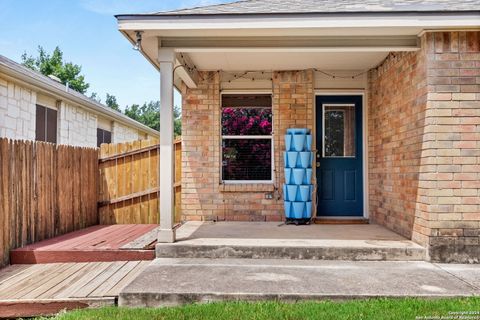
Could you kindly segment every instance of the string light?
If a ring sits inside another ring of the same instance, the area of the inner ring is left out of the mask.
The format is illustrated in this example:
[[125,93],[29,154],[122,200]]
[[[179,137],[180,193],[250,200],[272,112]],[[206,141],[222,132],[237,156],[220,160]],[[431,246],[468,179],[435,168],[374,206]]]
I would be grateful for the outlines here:
[[[254,77],[246,77],[250,74],[260,73],[261,75],[265,75],[266,71],[270,73],[273,71],[258,70],[260,71],[246,71],[240,74],[233,73],[221,70],[217,70],[217,71],[208,77],[200,77],[202,81],[209,80],[213,78],[217,73],[228,75],[233,77],[233,79],[229,79],[227,83],[240,79],[247,79],[255,82],[256,78]],[[365,70],[355,74],[351,75],[340,75],[314,68],[313,71],[320,73],[333,79],[354,79],[368,73],[372,69]],[[184,56],[182,53],[181,57],[184,62],[182,65],[184,67],[190,72],[199,71],[196,65],[190,66],[184,61]],[[377,71],[384,63],[390,57],[396,58],[396,54],[390,53],[383,61],[373,68]],[[270,77],[269,80],[273,82],[273,78]]]
[[338,78],[341,79],[354,79],[358,77],[367,73],[369,71],[367,70],[363,71],[353,75],[341,76],[343,75],[338,75],[321,70],[314,68],[315,71],[330,77],[334,79]]

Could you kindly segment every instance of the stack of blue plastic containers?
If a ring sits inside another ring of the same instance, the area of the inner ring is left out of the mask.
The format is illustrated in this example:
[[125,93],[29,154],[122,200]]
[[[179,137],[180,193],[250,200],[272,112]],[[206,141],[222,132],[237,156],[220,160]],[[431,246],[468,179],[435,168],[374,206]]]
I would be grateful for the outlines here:
[[303,128],[289,128],[285,136],[285,141],[286,151],[284,152],[285,176],[285,184],[283,185],[284,205],[287,222],[292,222],[296,224],[307,223],[311,220],[312,210],[312,195],[313,191],[312,178],[312,171],[313,153],[311,150],[312,140],[312,136],[309,129]]

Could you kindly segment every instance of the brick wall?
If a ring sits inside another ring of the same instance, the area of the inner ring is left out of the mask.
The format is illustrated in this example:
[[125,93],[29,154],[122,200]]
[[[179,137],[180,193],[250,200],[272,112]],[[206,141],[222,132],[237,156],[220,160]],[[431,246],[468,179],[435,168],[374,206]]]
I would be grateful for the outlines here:
[[[283,134],[286,128],[297,126],[313,128],[313,71],[308,71],[275,72],[273,76],[273,118],[275,167],[280,169],[274,172],[276,184],[240,184],[230,185],[221,183],[220,170],[220,147],[221,143],[220,116],[221,107],[220,84],[220,75],[215,72],[206,72],[201,74],[202,79],[197,89],[182,88],[183,105],[182,110],[182,214],[184,220],[236,220],[279,221],[283,219],[283,203],[278,188],[283,181],[283,167],[281,152],[284,148]],[[265,192],[273,192],[275,199],[265,199]]]
[[139,134],[137,129],[125,126],[115,121],[112,126],[112,143],[119,143],[137,140],[139,139]]
[[5,137],[13,139],[35,140],[35,113],[36,93],[5,79],[0,78],[0,137]]
[[314,74],[313,70],[306,70],[302,71],[290,71],[274,72],[273,77],[273,128],[275,135],[275,146],[274,150],[275,160],[275,168],[277,168],[277,173],[280,189],[284,181],[284,173],[283,152],[285,148],[284,134],[286,133],[286,129],[291,127],[302,128],[308,128],[313,131],[315,121],[314,112]]
[[[2,78],[0,74],[0,137],[6,137],[12,139],[35,140],[36,116],[36,104],[56,109],[58,118],[57,125],[57,143],[77,146],[90,147],[96,147],[97,143],[97,114],[91,112],[81,106],[69,104],[63,101],[58,102],[58,100],[40,91],[37,92],[15,82]],[[146,134],[140,134],[138,129],[126,126],[114,121],[112,129],[112,138],[114,143],[117,143],[136,140],[150,136]]]
[[370,72],[369,105],[369,147],[370,213],[372,220],[388,227],[426,246],[431,260],[453,262],[480,262],[480,62],[480,32],[448,32],[426,33],[421,40],[420,52],[390,55],[380,68]]
[[419,52],[391,54],[379,68],[369,71],[369,92],[368,141],[369,207],[370,219],[374,222],[381,224],[409,238],[411,238],[417,204],[421,154],[423,141],[425,112],[427,93],[426,88],[424,55]]
[[[422,190],[428,214],[425,231],[429,236],[429,252],[432,260],[466,262],[480,262],[480,105],[480,31],[474,32],[449,32],[427,33],[424,38],[427,59],[428,95],[423,160],[431,169],[429,180],[425,179]],[[417,236],[424,235],[419,228]]]

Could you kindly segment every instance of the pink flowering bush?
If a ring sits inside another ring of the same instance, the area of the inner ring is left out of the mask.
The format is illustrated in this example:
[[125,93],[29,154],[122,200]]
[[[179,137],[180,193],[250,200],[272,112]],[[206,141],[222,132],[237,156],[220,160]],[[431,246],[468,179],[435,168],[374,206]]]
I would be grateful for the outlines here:
[[232,108],[228,107],[222,109],[222,135],[270,135],[272,130],[272,116],[270,108]]

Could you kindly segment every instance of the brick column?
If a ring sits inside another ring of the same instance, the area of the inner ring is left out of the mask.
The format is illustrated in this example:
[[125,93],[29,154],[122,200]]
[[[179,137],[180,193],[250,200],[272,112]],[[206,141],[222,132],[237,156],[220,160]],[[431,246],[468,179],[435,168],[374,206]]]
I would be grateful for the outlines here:
[[285,148],[284,134],[286,133],[287,128],[307,128],[311,129],[314,137],[315,120],[314,111],[314,75],[313,70],[304,70],[300,71],[278,71],[273,74],[273,129],[275,137],[274,146],[275,153],[274,154],[276,174],[280,188],[284,181],[283,158],[283,152]]
[[[480,89],[480,31],[470,32],[446,32],[428,33],[423,36],[424,48],[426,52],[428,93],[422,157],[422,163],[430,169],[422,177],[422,195],[425,209],[428,213],[424,229],[429,237],[428,245],[430,258],[435,261],[460,262],[480,262]],[[415,237],[421,233],[418,229]]]

